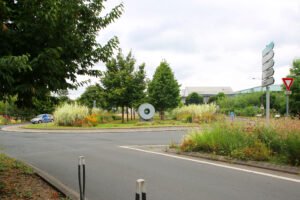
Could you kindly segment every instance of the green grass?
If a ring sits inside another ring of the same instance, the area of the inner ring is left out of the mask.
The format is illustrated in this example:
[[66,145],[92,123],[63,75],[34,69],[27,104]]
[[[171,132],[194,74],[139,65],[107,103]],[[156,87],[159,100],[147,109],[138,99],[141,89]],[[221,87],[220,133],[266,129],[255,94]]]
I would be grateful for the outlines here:
[[18,169],[24,174],[30,175],[33,174],[33,169],[29,167],[21,162],[12,158],[7,157],[5,154],[0,154],[0,173],[2,170],[2,172],[7,170],[14,169]]
[[288,130],[287,128],[282,130],[272,126],[268,127],[261,125],[256,125],[244,123],[236,123],[232,124],[228,123],[216,123],[209,127],[204,128],[201,132],[197,131],[193,131],[187,136],[184,139],[180,146],[181,151],[187,151],[211,153],[219,155],[229,156],[230,157],[243,160],[267,161],[275,163],[288,164],[296,166],[300,166],[300,131],[296,130]]
[[141,128],[170,127],[176,127],[187,126],[185,127],[194,126],[198,126],[198,124],[190,123],[186,123],[178,121],[172,120],[163,120],[165,121],[156,120],[152,122],[140,122],[136,120],[133,120],[128,122],[122,123],[118,119],[118,121],[109,122],[109,123],[98,124],[97,126],[93,127],[82,127],[64,126],[60,126],[56,125],[53,123],[31,124],[24,126],[23,127],[23,128],[30,129],[54,129],[52,130],[59,129],[101,129],[120,128]]

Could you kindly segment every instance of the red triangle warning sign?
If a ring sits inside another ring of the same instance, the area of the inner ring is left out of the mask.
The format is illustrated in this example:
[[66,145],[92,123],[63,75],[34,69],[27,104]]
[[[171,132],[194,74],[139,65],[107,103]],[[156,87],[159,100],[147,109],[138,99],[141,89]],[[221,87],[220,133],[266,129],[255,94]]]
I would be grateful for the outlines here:
[[292,78],[282,78],[282,79],[284,83],[284,85],[285,85],[287,90],[290,91],[290,87],[291,87],[294,81],[294,79]]

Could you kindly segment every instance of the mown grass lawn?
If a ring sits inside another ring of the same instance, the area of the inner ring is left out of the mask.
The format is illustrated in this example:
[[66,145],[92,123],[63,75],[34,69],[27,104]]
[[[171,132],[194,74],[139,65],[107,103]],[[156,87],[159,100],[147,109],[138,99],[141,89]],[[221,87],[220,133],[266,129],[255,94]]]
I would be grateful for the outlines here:
[[120,128],[146,128],[167,127],[192,127],[199,126],[199,124],[193,123],[187,123],[174,120],[157,120],[150,122],[141,122],[137,120],[134,120],[123,123],[122,124],[120,120],[117,120],[112,122],[99,124],[95,126],[91,127],[83,126],[85,127],[65,126],[59,126],[54,123],[31,124],[24,126],[23,127],[23,128],[32,129],[101,129]]

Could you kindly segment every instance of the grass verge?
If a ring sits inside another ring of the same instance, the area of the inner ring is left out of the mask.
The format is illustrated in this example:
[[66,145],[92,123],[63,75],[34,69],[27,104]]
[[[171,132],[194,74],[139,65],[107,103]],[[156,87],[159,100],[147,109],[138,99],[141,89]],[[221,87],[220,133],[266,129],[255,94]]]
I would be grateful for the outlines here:
[[232,158],[243,160],[266,161],[281,164],[287,164],[295,166],[300,166],[300,121],[292,120],[294,121],[276,120],[269,127],[262,124],[238,123],[230,124],[232,123],[218,123],[204,129],[200,132],[198,131],[194,131],[184,138],[183,142],[180,144],[179,149],[185,152],[202,152],[231,157]]
[[59,200],[68,200],[63,195],[43,181],[43,180],[34,173],[32,169],[21,162],[17,160],[8,157],[4,154],[0,154],[0,200],[7,200],[12,199],[16,200],[27,199],[36,200],[40,199]]
[[56,125],[53,123],[33,124],[28,124],[30,125],[23,126],[23,128],[32,129],[54,129],[52,130],[59,129],[100,129],[121,128],[147,128],[168,127],[182,127],[199,126],[199,124],[193,123],[188,123],[172,120],[159,121],[147,122],[140,122],[136,120],[132,120],[134,121],[124,122],[126,123],[121,123],[121,121],[115,121],[108,123],[98,124],[97,126],[89,127],[84,127],[64,126],[60,126]]

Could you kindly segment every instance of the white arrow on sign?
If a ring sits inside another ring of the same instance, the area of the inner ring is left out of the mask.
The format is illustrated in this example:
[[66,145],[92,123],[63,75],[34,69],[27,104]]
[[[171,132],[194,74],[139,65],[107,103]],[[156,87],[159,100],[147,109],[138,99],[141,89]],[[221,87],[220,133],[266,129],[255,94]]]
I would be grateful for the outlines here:
[[266,63],[267,62],[273,58],[274,56],[274,52],[272,49],[269,53],[264,56],[262,60],[262,64]]
[[263,71],[265,71],[274,66],[274,60],[272,59],[270,60],[264,64],[263,63],[262,70]]
[[274,69],[273,68],[269,68],[269,69],[263,72],[262,77],[263,80],[268,78],[272,76],[274,73]]
[[274,84],[275,81],[273,77],[271,77],[262,81],[262,87],[268,86]]

